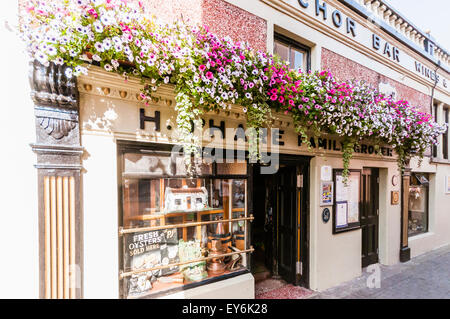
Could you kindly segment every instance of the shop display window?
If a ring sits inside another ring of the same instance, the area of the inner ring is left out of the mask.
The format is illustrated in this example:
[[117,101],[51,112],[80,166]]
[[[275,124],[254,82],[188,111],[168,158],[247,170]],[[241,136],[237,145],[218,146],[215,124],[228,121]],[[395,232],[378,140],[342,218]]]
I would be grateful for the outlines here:
[[429,175],[427,174],[412,173],[410,180],[409,195],[409,208],[408,231],[408,235],[411,236],[427,232],[428,230],[428,204],[429,182]]
[[121,281],[122,296],[128,298],[151,297],[155,294],[165,293],[181,288],[186,289],[192,283],[205,283],[246,270],[249,247],[247,240],[248,219],[247,212],[247,162],[225,163],[197,163],[196,169],[197,175],[193,178],[185,176],[185,169],[182,163],[183,158],[174,154],[154,151],[156,152],[123,152],[122,157],[122,174],[121,189],[122,205],[121,236],[122,252]]

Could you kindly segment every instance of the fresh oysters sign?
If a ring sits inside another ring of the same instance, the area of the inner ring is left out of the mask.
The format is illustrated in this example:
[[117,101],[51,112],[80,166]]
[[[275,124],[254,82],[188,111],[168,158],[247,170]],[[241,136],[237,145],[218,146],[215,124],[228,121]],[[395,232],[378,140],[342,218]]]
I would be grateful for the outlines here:
[[[124,257],[125,263],[124,268],[127,270],[139,270],[152,268],[178,262],[179,261],[178,248],[178,240],[177,229],[165,229],[159,230],[129,234],[124,235]],[[172,274],[178,271],[178,267],[171,267],[140,273],[133,275],[128,279],[126,288],[129,296],[135,296],[149,291],[160,276]]]

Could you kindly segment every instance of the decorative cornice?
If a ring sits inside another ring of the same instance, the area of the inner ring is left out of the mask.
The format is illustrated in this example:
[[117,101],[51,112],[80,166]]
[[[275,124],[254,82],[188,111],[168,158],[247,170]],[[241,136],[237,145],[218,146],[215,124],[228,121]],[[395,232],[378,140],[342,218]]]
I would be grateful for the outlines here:
[[[123,76],[116,73],[106,71],[99,67],[91,65],[85,65],[89,68],[88,75],[83,75],[78,78],[78,88],[81,95],[91,95],[131,102],[144,105],[144,101],[140,96],[141,89],[144,85],[139,78],[129,76],[126,80]],[[168,84],[163,84],[158,88],[149,104],[150,106],[165,107],[174,109],[175,105],[175,94],[174,85]],[[242,106],[232,104],[230,109],[218,109],[206,113],[206,115],[235,119],[235,120],[244,119],[246,116],[242,109]],[[293,127],[292,118],[281,113],[275,113],[271,124],[275,124],[280,128],[289,128]]]

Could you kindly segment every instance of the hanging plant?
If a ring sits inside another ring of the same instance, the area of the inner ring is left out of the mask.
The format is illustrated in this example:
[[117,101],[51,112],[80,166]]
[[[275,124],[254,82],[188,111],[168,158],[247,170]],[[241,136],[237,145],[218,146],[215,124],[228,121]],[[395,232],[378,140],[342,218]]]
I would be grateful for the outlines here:
[[254,51],[244,43],[234,42],[228,37],[219,38],[205,27],[189,26],[180,22],[169,24],[160,23],[146,13],[141,2],[136,3],[123,0],[64,0],[42,1],[32,0],[27,3],[21,27],[22,37],[27,42],[30,56],[44,65],[51,63],[71,65],[66,74],[69,77],[87,73],[89,63],[96,63],[107,71],[119,73],[126,77],[131,74],[141,79],[144,84],[141,95],[147,106],[160,85],[172,83],[175,87],[177,119],[179,142],[183,145],[188,171],[192,171],[193,158],[198,157],[201,149],[201,138],[195,134],[195,128],[201,130],[201,116],[209,111],[230,109],[232,105],[240,105],[246,116],[250,159],[259,161],[261,141],[260,129],[269,126],[272,109],[292,116],[295,128],[305,144],[309,146],[308,135],[334,134],[342,138],[344,146],[343,154],[344,180],[348,175],[349,164],[355,143],[364,139],[379,145],[386,144],[392,145],[398,155],[399,167],[402,171],[412,155],[422,158],[425,152],[447,128],[433,121],[430,115],[418,111],[405,101],[395,101],[362,82],[339,82],[327,71],[303,73],[299,70],[292,70],[286,62],[265,52]]

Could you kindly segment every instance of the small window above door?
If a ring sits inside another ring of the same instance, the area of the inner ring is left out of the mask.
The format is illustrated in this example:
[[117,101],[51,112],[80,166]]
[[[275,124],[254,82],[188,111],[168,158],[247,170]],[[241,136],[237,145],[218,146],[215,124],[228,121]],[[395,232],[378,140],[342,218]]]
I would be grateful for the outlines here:
[[274,54],[278,55],[285,61],[289,62],[291,68],[296,70],[300,70],[303,72],[308,72],[310,69],[310,49],[307,47],[293,40],[279,34],[275,34],[274,45]]

